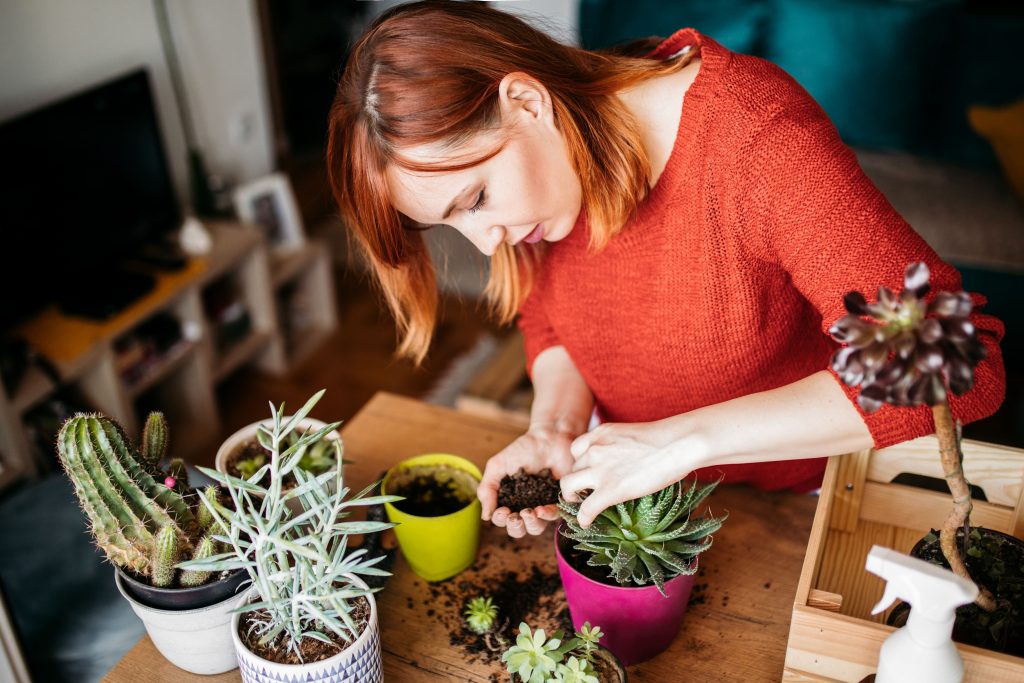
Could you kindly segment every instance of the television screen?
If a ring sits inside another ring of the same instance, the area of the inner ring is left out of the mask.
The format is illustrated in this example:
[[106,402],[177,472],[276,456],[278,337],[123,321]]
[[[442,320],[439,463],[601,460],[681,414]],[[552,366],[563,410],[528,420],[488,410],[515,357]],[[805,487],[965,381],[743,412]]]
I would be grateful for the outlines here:
[[8,328],[59,297],[62,291],[79,291],[107,273],[145,244],[159,240],[180,225],[181,215],[170,178],[147,73],[142,69],[0,124],[0,279],[5,303],[0,309],[0,329]]

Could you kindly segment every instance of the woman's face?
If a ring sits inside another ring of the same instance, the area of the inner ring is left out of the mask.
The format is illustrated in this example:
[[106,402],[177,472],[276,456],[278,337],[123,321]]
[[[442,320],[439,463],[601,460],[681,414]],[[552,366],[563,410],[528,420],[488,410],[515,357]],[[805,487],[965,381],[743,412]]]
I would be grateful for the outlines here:
[[581,208],[581,185],[569,159],[563,137],[554,124],[546,91],[535,83],[515,81],[512,74],[504,79],[500,91],[504,131],[482,133],[455,152],[437,144],[401,149],[401,155],[417,162],[436,163],[483,156],[507,138],[507,144],[493,157],[475,166],[458,171],[426,173],[410,171],[397,166],[388,168],[388,182],[391,202],[397,210],[412,220],[425,225],[444,224],[452,226],[486,255],[493,255],[502,242],[514,245],[521,242],[558,241],[566,237],[574,227]]

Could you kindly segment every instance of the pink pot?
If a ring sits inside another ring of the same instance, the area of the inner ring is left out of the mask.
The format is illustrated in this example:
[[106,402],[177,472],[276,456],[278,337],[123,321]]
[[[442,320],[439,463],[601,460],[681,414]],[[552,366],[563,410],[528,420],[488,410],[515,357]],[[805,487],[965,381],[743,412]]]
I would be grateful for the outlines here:
[[605,634],[600,643],[619,658],[624,665],[632,665],[652,658],[668,648],[677,634],[687,607],[695,576],[680,575],[663,584],[668,597],[663,596],[655,586],[613,586],[594,581],[573,568],[563,554],[563,542],[567,551],[572,547],[572,541],[561,536],[558,526],[555,532],[555,546],[559,570],[574,627],[578,631],[585,621],[600,628]]

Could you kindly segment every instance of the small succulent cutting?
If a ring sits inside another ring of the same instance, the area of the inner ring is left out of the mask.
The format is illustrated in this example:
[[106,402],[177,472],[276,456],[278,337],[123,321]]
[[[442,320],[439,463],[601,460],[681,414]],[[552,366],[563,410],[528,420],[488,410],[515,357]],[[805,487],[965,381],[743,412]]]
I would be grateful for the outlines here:
[[136,578],[158,588],[193,587],[209,582],[213,574],[209,571],[178,571],[175,566],[181,559],[210,557],[216,550],[214,519],[203,513],[202,499],[213,500],[218,496],[216,487],[209,487],[199,495],[190,491],[184,461],[172,459],[167,470],[162,470],[160,464],[168,449],[168,427],[162,414],[155,412],[149,415],[144,428],[141,450],[131,443],[118,423],[101,415],[80,414],[66,420],[56,440],[62,466],[72,482],[81,507],[87,515],[97,544],[111,561]]
[[679,481],[658,492],[608,508],[597,517],[589,528],[582,528],[576,518],[581,504],[559,500],[559,507],[565,524],[560,531],[564,536],[576,542],[575,549],[589,553],[588,566],[607,568],[611,578],[621,585],[635,584],[642,586],[653,583],[664,596],[664,583],[678,575],[696,573],[696,558],[711,546],[713,533],[719,530],[728,516],[695,515],[696,509],[718,485],[716,481],[705,485],[695,482],[688,487]]
[[492,631],[495,625],[498,614],[498,609],[490,597],[478,597],[471,600],[468,604],[464,612],[465,619],[468,626],[473,632],[481,635]]
[[[962,468],[963,454],[960,446],[959,425],[954,423],[949,407],[948,395],[964,395],[974,385],[974,368],[986,355],[986,349],[977,338],[975,328],[969,318],[973,303],[966,292],[939,292],[929,301],[924,300],[930,289],[930,271],[924,262],[915,262],[905,268],[903,288],[898,295],[882,285],[878,288],[875,302],[869,303],[861,292],[851,291],[843,298],[847,313],[828,330],[833,338],[844,345],[832,356],[832,368],[846,385],[859,387],[858,403],[865,413],[873,413],[886,404],[897,406],[930,405],[938,439],[943,470],[953,499],[953,507],[939,535],[942,551],[954,573],[971,580],[956,543],[956,530],[962,526],[968,528],[972,506],[970,489]],[[977,605],[991,612],[996,607],[995,599],[987,589],[980,587]]]
[[502,654],[502,659],[510,673],[524,683],[599,683],[594,667],[595,659],[594,654],[603,635],[599,627],[591,627],[588,621],[574,637],[566,640],[561,631],[556,631],[549,638],[543,629],[532,629],[524,622],[519,624],[519,633],[515,643]]

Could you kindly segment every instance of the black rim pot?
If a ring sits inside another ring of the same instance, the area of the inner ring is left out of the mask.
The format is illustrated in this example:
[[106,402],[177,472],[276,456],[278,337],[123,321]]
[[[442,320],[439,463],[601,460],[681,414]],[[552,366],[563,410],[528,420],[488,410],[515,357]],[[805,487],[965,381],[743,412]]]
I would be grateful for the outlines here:
[[243,583],[248,580],[248,573],[243,569],[235,570],[225,577],[194,588],[157,588],[141,582],[130,575],[119,567],[115,567],[125,591],[132,599],[151,608],[176,611],[199,609],[221,602],[236,594]]

